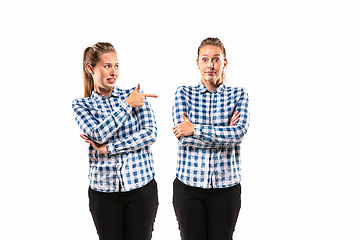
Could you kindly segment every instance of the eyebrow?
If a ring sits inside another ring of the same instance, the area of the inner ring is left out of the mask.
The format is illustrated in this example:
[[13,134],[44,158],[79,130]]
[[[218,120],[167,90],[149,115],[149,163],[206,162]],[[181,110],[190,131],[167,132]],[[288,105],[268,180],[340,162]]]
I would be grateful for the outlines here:
[[[200,56],[209,56],[207,54],[203,54]],[[216,54],[213,56],[222,56],[220,54]]]

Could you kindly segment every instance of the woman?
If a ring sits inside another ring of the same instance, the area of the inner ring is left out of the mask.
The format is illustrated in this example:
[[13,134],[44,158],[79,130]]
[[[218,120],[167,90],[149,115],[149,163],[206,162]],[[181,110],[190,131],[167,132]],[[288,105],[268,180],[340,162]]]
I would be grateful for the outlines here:
[[180,86],[176,91],[172,114],[174,123],[173,132],[178,141],[178,160],[176,178],[174,182],[173,204],[178,221],[181,234],[183,240],[228,240],[232,238],[241,204],[240,144],[247,131],[249,123],[248,94],[244,88],[233,88],[225,86],[225,79],[224,69],[227,65],[226,52],[224,46],[218,38],[208,38],[203,40],[198,49],[198,57],[196,61],[201,74],[201,82],[196,86]]
[[155,142],[157,135],[157,127],[153,111],[145,97],[158,97],[153,94],[140,93],[140,84],[135,89],[127,90],[121,89],[115,85],[119,74],[119,65],[115,48],[109,43],[100,42],[85,49],[83,57],[83,65],[85,98],[75,99],[72,104],[73,112],[76,121],[81,132],[81,137],[90,143],[88,152],[90,168],[89,172],[90,186],[88,191],[90,211],[100,240],[119,239],[147,240],[151,238],[152,232],[158,205],[157,185],[154,179],[153,157],[149,146]]

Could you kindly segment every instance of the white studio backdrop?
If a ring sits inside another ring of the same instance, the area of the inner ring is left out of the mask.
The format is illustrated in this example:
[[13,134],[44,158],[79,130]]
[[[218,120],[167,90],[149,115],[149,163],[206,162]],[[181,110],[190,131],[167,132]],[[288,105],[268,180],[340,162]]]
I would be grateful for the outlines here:
[[172,206],[172,182],[175,176],[177,142],[172,133],[171,109],[176,88],[180,85],[196,85],[201,78],[195,63],[198,44],[206,37],[219,37],[226,47],[229,64],[226,72],[229,85],[245,87],[249,91],[251,119],[249,131],[242,145],[242,206],[234,235],[234,240],[283,239],[360,239],[358,228],[360,224],[359,169],[359,65],[360,61],[359,4],[355,1],[279,1],[163,1],[64,1],[58,2],[40,1],[1,3],[0,16],[2,54],[0,67],[2,84],[1,105],[1,170],[0,179],[3,186],[0,205],[2,225],[0,239],[98,239],[88,208],[88,167],[86,143],[81,139],[72,114],[71,103],[73,99],[83,96],[82,73],[82,55],[85,48],[99,41],[109,41],[117,50],[120,66],[120,75],[117,85],[122,88],[132,88],[139,82],[143,91],[157,94],[159,99],[150,99],[158,125],[158,140],[152,147],[154,156],[160,203],[153,233],[153,240],[180,239],[176,218]]

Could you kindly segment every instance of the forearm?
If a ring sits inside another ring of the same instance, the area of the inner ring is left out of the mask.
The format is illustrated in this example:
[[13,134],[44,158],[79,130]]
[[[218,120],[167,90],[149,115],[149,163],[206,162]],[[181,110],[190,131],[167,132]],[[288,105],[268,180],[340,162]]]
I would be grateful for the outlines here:
[[195,128],[193,137],[202,141],[206,144],[234,144],[241,143],[243,138],[246,133],[248,128],[248,124],[244,125],[228,126],[221,127],[217,127],[210,125],[205,125],[195,124]]
[[118,154],[127,153],[131,151],[135,151],[146,146],[152,145],[152,144],[156,142],[157,136],[157,131],[156,127],[151,129],[141,130],[140,131],[121,139],[116,139],[116,140],[109,143],[107,145],[108,150],[111,155],[116,154]]
[[236,107],[233,111],[234,113],[236,110],[236,115],[238,116],[237,121],[233,126],[217,126],[209,125],[195,124],[194,131],[194,137],[202,140],[209,143],[213,143],[234,144],[241,143],[242,140],[248,129],[250,120],[250,116],[248,102],[248,94],[244,90],[237,102]]
[[187,137],[182,137],[178,138],[178,141],[182,146],[187,147],[191,147],[205,149],[214,149],[223,147],[226,144],[218,143],[212,143],[205,141],[204,141],[201,139],[196,138],[193,136],[185,136]]
[[74,116],[82,134],[83,134],[92,140],[100,144],[107,142],[115,133],[127,120],[131,111],[131,108],[126,102],[122,101],[120,103],[120,107],[117,108],[112,112],[105,118],[100,121],[92,115],[91,110],[84,108],[84,106],[77,104],[73,104]]
[[129,134],[122,138],[119,138],[112,142],[108,144],[108,149],[110,154],[116,154],[125,153],[131,151],[135,151],[139,149],[152,144],[155,143],[157,136],[157,127],[155,117],[152,109],[150,104],[149,104],[146,99],[144,105],[141,107],[134,108],[134,113],[138,122],[138,131],[134,132],[133,134]]

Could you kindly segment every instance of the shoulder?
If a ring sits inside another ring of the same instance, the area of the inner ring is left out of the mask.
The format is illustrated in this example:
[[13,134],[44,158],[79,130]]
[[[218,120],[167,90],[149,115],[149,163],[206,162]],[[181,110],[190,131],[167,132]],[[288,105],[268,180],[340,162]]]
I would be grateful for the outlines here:
[[199,88],[198,90],[198,86],[179,86],[176,91],[176,94],[181,93],[186,95],[191,94],[195,92],[198,92]]
[[124,95],[126,96],[132,93],[136,88],[137,87],[134,87],[130,89],[122,89],[117,86],[116,85],[113,93],[116,96],[124,96]]
[[75,111],[75,109],[81,110],[79,109],[97,109],[98,104],[96,100],[90,97],[86,97],[88,98],[80,98],[74,99],[72,103],[72,107]]
[[185,102],[191,99],[198,97],[199,93],[199,91],[197,87],[195,86],[179,86],[176,91],[175,96],[175,101],[178,101]]
[[72,101],[72,105],[86,105],[90,103],[92,103],[92,99],[89,97],[87,98],[77,98]]
[[226,93],[231,95],[242,96],[246,95],[247,96],[248,94],[246,89],[242,87],[226,87],[225,90]]

